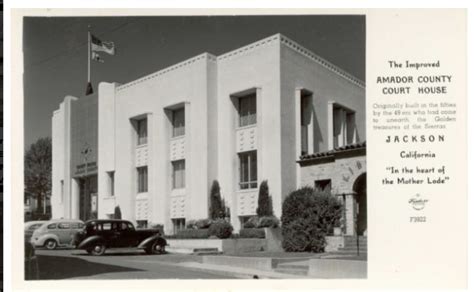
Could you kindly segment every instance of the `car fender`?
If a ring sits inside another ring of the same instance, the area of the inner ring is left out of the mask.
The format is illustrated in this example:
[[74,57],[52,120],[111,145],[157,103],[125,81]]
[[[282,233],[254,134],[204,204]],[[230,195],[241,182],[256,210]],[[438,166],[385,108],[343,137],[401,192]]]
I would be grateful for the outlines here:
[[151,236],[142,241],[138,246],[138,248],[147,248],[151,246],[156,240],[159,240],[161,244],[163,246],[167,244],[166,240],[162,237],[159,235],[153,235],[155,236]]
[[85,249],[92,246],[92,245],[98,243],[96,242],[104,241],[104,240],[101,236],[97,235],[93,235],[93,236],[88,237],[82,241],[78,244],[77,249]]
[[40,235],[38,239],[36,240],[33,239],[36,246],[43,246],[47,240],[51,239],[55,240],[58,244],[59,246],[60,242],[59,238],[57,235],[53,234],[43,234],[45,235]]

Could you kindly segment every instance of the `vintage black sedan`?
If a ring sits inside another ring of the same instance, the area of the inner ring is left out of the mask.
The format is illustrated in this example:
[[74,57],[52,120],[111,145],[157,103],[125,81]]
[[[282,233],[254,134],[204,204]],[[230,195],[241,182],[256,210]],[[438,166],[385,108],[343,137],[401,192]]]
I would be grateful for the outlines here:
[[130,221],[114,219],[91,220],[86,222],[83,231],[77,233],[74,238],[72,243],[75,248],[84,250],[93,255],[103,255],[107,249],[126,248],[135,247],[139,249],[143,249],[147,254],[161,254],[165,252],[166,241],[161,235],[159,229],[150,229],[136,230],[134,226]]

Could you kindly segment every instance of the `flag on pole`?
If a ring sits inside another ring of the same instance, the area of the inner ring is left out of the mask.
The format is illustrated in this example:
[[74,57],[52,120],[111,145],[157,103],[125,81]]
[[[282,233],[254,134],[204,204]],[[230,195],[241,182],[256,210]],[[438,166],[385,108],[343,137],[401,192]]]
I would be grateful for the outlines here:
[[115,46],[113,42],[110,42],[102,41],[93,35],[91,33],[91,48],[92,52],[104,52],[110,55],[115,55]]

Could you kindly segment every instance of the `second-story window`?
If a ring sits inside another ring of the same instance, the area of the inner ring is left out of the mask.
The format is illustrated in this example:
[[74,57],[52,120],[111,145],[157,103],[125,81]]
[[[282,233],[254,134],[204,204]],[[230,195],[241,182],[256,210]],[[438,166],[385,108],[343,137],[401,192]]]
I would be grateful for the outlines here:
[[137,120],[136,125],[137,135],[138,139],[137,141],[137,145],[142,145],[147,144],[147,120],[148,119],[145,118]]
[[173,178],[172,176],[173,182],[173,189],[185,188],[185,160],[177,160],[179,161],[174,161],[172,162],[173,172]]
[[242,127],[250,125],[256,124],[256,109],[257,111],[256,102],[256,94],[254,93],[249,95],[245,96],[239,98],[239,127]]
[[138,167],[137,170],[137,192],[140,193],[147,192],[148,190],[148,171],[147,166],[143,166],[145,167]]
[[174,110],[172,114],[172,137],[176,137],[185,135],[185,109],[183,108],[179,108],[181,109]]
[[333,105],[333,142],[334,148],[336,148],[352,144],[357,142],[357,135],[355,121],[355,112],[347,108],[337,105]]
[[241,190],[248,189],[252,189],[257,188],[257,151],[249,151],[247,152],[239,153],[240,167],[240,176],[239,187]]

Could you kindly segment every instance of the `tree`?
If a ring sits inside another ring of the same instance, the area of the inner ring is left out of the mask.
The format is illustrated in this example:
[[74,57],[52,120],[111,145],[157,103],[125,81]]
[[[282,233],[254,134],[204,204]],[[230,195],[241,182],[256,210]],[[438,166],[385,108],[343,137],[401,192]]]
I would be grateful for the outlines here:
[[37,207],[38,212],[46,213],[46,198],[51,195],[52,156],[52,151],[51,138],[47,137],[48,138],[41,138],[31,145],[25,154],[24,162],[25,186],[25,191],[32,193],[37,200],[38,204]]
[[269,216],[273,216],[273,211],[272,200],[269,194],[268,182],[265,179],[260,185],[258,199],[258,206],[256,210],[257,216],[260,217]]
[[221,197],[220,191],[220,187],[218,181],[214,180],[211,187],[210,196],[210,218],[213,219],[223,218],[225,215],[225,207]]

